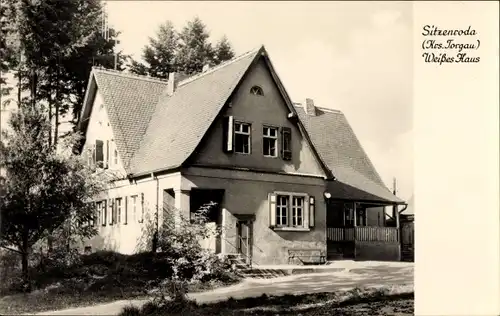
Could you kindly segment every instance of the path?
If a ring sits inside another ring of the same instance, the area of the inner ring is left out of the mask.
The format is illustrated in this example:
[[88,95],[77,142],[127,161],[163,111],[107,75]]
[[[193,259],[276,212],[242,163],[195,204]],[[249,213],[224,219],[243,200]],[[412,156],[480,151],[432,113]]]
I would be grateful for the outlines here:
[[[393,265],[389,263],[384,265],[352,267],[343,271],[298,275],[269,279],[248,279],[240,284],[207,292],[190,294],[189,296],[201,303],[218,301],[232,297],[236,299],[259,296],[263,294],[275,295],[341,291],[352,289],[356,287],[375,287],[391,285],[413,285],[413,264]],[[106,304],[48,312],[39,313],[38,315],[117,315],[124,306],[131,305],[141,306],[145,300],[124,300]]]

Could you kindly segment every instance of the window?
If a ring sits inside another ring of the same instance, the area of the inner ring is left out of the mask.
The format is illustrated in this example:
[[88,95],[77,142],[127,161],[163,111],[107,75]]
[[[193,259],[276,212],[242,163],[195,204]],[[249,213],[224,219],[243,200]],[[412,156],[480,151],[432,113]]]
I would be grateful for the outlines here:
[[275,230],[308,231],[314,226],[315,221],[314,217],[315,209],[315,197],[302,193],[274,192],[269,194],[270,223],[270,227]]
[[262,88],[258,86],[254,86],[250,89],[250,93],[253,95],[257,95],[262,96],[264,95]]
[[104,166],[104,142],[100,140],[96,140],[95,145],[95,159],[96,167],[99,168],[103,168]]
[[121,222],[122,204],[122,200],[121,198],[117,198],[116,200],[115,198],[115,213],[116,211],[115,219],[116,219],[115,223],[119,223]]
[[277,128],[269,127],[263,127],[263,152],[264,156],[269,157],[277,157],[277,152],[278,134],[278,130]]
[[292,226],[296,227],[300,227],[303,226],[303,217],[304,211],[303,213],[304,207],[304,197],[299,197],[293,196],[292,199]]
[[246,154],[250,154],[251,150],[251,125],[247,123],[235,122],[234,126],[235,140],[235,152],[238,153]]
[[277,226],[287,226],[287,222],[288,212],[289,211],[288,206],[289,198],[290,197],[286,196],[279,195],[277,199],[276,210],[276,222]]

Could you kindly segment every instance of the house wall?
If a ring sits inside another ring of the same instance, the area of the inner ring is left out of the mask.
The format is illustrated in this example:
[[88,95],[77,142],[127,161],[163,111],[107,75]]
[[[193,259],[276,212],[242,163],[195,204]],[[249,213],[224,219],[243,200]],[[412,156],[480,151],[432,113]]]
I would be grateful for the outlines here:
[[366,214],[367,226],[377,226],[381,227],[385,226],[385,210],[383,206],[379,207],[375,207],[367,208],[366,210]]
[[[309,174],[320,175],[325,175],[307,142],[301,135],[298,127],[287,118],[289,111],[277,87],[274,83],[265,62],[261,59],[249,72],[231,100],[231,105],[223,115],[232,115],[237,122],[239,120],[251,124],[251,154],[223,153],[223,118],[221,117],[216,121],[198,149],[193,164],[203,164],[232,167],[238,167]],[[278,127],[288,127],[292,129],[292,161],[286,161],[280,158],[263,157],[263,124]],[[250,94],[250,90],[255,84],[263,88],[264,96]]]
[[87,129],[85,142],[82,153],[83,157],[87,157],[89,148],[90,150],[97,140],[102,140],[104,143],[104,160],[106,161],[106,145],[109,141],[109,151],[110,155],[109,162],[109,169],[119,172],[121,174],[126,174],[118,153],[117,164],[114,163],[113,155],[116,148],[112,128],[110,124],[106,108],[99,90],[97,90],[94,99],[92,107],[92,111],[89,118],[89,124]]
[[[122,198],[122,207],[121,222],[109,226],[109,220],[112,212],[108,206],[107,211],[107,221],[105,227],[99,222],[98,229],[98,235],[84,242],[80,247],[91,246],[93,251],[98,250],[111,250],[126,254],[136,253],[149,248],[150,244],[148,243],[154,221],[154,216],[158,205],[162,206],[164,202],[164,190],[173,189],[175,192],[179,190],[181,181],[180,172],[160,176],[156,179],[151,177],[146,179],[140,180],[135,183],[131,183],[127,180],[123,180],[113,183],[108,190],[96,200],[103,199]],[[135,216],[132,211],[131,198],[134,195],[138,195],[137,212]],[[144,193],[144,215],[142,223],[140,222],[141,216],[141,193]],[[125,198],[129,199],[127,204],[128,220],[127,224],[124,223],[125,213]],[[164,214],[162,209],[158,211],[160,226],[163,220]]]
[[[266,174],[242,171],[236,171],[205,169],[193,167],[183,171],[182,188],[188,190],[194,187],[212,189],[225,189],[222,205],[224,232],[222,239],[222,251],[226,253],[236,253],[236,218],[233,214],[255,214],[255,219],[253,226],[253,261],[257,264],[288,264],[288,249],[320,249],[326,253],[326,209],[323,197],[324,187],[324,180],[320,178],[305,177],[286,175]],[[315,215],[315,226],[308,231],[276,231],[270,228],[268,194],[274,191],[283,191],[301,193],[306,193],[316,198]]]

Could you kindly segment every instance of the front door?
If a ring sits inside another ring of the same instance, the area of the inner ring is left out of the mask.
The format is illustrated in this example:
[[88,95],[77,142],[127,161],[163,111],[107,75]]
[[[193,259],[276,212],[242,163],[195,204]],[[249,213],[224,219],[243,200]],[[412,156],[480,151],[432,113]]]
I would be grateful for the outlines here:
[[251,229],[252,225],[250,221],[238,221],[237,226],[237,237],[238,253],[242,254],[243,258],[245,259],[247,263],[251,262],[252,251],[251,244]]

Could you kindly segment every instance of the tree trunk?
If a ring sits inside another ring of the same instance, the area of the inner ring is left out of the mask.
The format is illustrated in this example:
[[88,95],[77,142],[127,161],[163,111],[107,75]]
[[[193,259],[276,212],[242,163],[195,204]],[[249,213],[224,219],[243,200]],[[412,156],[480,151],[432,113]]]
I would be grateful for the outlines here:
[[[18,108],[22,107],[21,106],[22,96],[22,77],[21,68],[22,60],[20,59],[18,67],[18,89],[17,93],[18,103]],[[21,57],[21,54],[20,55]]]
[[[48,111],[49,121],[51,125],[52,123],[52,102],[53,102],[52,98],[51,87],[49,87],[48,98],[48,105],[49,107]],[[49,146],[53,145],[52,144],[52,127],[49,131],[49,140],[48,138]]]
[[37,85],[37,74],[35,70],[33,68],[31,71],[31,100],[33,109],[35,108],[36,104]]
[[29,276],[29,269],[28,260],[29,252],[28,237],[26,233],[23,237],[21,256],[22,266],[22,277],[24,285],[24,288],[26,292],[30,292],[31,290],[31,284]]
[[54,145],[56,148],[58,141],[59,120],[60,102],[60,96],[59,92],[60,88],[60,74],[59,76],[60,70],[59,68],[60,64],[60,57],[58,56],[57,66],[56,83],[55,110],[55,119],[54,140]]

